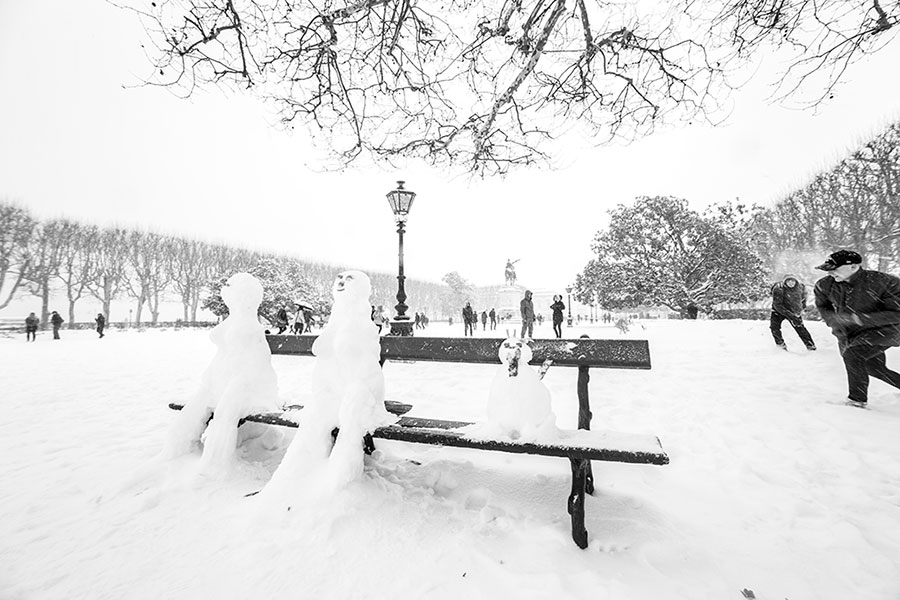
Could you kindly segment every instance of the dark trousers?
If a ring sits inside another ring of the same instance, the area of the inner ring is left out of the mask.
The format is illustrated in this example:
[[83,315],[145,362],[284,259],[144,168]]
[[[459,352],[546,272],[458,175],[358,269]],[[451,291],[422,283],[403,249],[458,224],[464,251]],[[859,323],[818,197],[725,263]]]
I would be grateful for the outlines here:
[[562,321],[558,321],[554,320],[553,325],[553,329],[554,333],[556,336],[556,338],[562,338]]
[[807,348],[814,346],[813,339],[800,318],[790,318],[773,311],[770,316],[770,329],[776,345],[784,345],[784,341],[781,330],[783,321],[787,320],[791,325]]
[[533,326],[534,320],[524,319],[522,324],[521,333],[520,337],[524,338],[526,337],[533,338]]
[[881,380],[895,387],[900,389],[900,374],[887,368],[885,353],[887,347],[862,345],[864,346],[853,346],[846,349],[843,356],[848,378],[849,399],[858,402],[866,402],[869,380],[870,376]]
[[60,339],[59,332],[59,326],[55,325],[53,327],[53,339]]
[[36,329],[28,328],[26,328],[26,341],[35,341],[36,339]]
[[473,328],[473,324],[472,323],[468,321],[464,323],[464,336],[474,336]]

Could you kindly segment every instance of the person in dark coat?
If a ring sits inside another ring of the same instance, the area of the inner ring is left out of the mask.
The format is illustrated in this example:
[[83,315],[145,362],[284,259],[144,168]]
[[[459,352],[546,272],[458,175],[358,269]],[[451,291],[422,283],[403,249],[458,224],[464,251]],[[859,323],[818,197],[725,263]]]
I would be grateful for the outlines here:
[[277,311],[276,316],[276,321],[275,325],[278,329],[277,334],[282,334],[288,327],[288,315],[284,307],[282,307]]
[[486,311],[482,311],[481,316],[481,320],[483,328],[483,332],[487,327],[488,315]]
[[812,338],[802,321],[802,310],[807,306],[807,295],[805,286],[792,275],[786,275],[782,281],[774,284],[771,291],[772,297],[772,304],[770,318],[770,329],[776,346],[782,349],[787,349],[782,333],[782,323],[786,318],[809,351],[815,351],[816,347]]
[[530,290],[526,290],[523,298],[520,302],[520,310],[522,321],[521,337],[525,338],[527,332],[527,337],[529,338],[533,337],[533,328],[535,316],[532,298],[532,293]]
[[554,302],[549,306],[553,312],[552,315],[553,330],[557,338],[562,338],[562,325],[564,318],[563,312],[566,306],[561,302],[562,295],[554,295],[553,298]]
[[36,316],[34,312],[31,312],[25,320],[26,332],[26,341],[36,341],[36,334],[38,327],[40,323],[40,319]]
[[57,311],[52,311],[50,320],[52,325],[53,335],[53,339],[57,340],[60,339],[59,332],[60,327],[63,323],[63,318],[59,315]]
[[463,309],[462,314],[464,325],[464,336],[474,335],[474,325],[476,322],[476,317],[473,309],[468,301]]
[[814,290],[816,305],[824,321],[831,329],[837,340],[848,377],[848,404],[863,407],[867,405],[869,377],[874,377],[900,389],[900,374],[887,368],[885,352],[889,347],[900,346],[900,278],[878,271],[863,269],[861,256],[856,251],[840,250],[831,254],[827,260],[816,268],[828,272],[827,276],[817,281]]
[[497,325],[497,317],[496,312],[494,308],[490,308],[492,309],[488,312],[489,315],[491,330],[495,330]]
[[99,312],[95,320],[96,324],[96,330],[99,334],[99,338],[104,338],[104,330],[106,322],[104,315]]

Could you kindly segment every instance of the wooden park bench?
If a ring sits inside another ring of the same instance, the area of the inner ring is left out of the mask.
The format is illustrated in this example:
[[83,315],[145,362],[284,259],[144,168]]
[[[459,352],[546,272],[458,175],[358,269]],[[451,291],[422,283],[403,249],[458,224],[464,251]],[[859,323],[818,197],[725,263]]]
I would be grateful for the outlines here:
[[[413,406],[388,400],[385,408],[400,417],[395,424],[379,428],[371,434],[374,438],[435,445],[569,458],[572,475],[572,486],[567,505],[571,517],[573,541],[581,548],[587,548],[588,535],[584,525],[584,494],[593,494],[594,488],[591,460],[643,464],[666,465],[669,459],[656,436],[590,430],[591,414],[588,392],[589,372],[591,368],[650,369],[649,345],[646,340],[609,340],[580,338],[576,339],[534,339],[532,364],[540,365],[550,360],[553,366],[578,367],[577,392],[579,407],[578,430],[560,430],[559,438],[553,444],[501,439],[470,438],[459,429],[473,424],[465,421],[443,420],[405,416]],[[381,338],[381,361],[450,362],[476,364],[499,364],[498,351],[503,339],[422,337],[386,337]],[[317,336],[269,335],[267,339],[273,354],[282,355],[313,356],[312,345]],[[289,411],[250,415],[244,420],[298,428],[298,419]],[[370,439],[366,439],[367,451],[375,447]],[[169,404],[172,409],[180,409],[181,405]]]

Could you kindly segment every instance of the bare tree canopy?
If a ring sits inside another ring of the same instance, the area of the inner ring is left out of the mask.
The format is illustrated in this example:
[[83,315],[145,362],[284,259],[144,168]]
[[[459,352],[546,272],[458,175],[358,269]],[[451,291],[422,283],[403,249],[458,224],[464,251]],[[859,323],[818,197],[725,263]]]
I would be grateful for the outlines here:
[[766,47],[789,47],[796,52],[792,69],[802,80],[812,73],[829,70],[826,94],[855,58],[889,39],[883,35],[898,23],[900,2],[829,0],[676,0],[668,3],[655,0],[505,0],[499,3],[474,0],[325,0],[131,0],[150,36],[155,69],[151,83],[175,87],[185,94],[209,83],[245,87],[277,104],[284,122],[308,127],[343,166],[364,155],[377,159],[418,158],[433,164],[461,166],[476,173],[505,173],[512,167],[549,159],[549,141],[575,126],[598,142],[647,135],[662,121],[709,117],[728,90],[725,73]]

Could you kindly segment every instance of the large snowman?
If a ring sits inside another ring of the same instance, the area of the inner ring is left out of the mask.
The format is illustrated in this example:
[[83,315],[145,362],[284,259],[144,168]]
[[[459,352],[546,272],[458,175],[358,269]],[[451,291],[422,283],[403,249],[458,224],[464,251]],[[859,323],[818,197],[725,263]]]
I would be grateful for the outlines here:
[[552,411],[550,393],[537,372],[528,364],[533,356],[531,348],[525,340],[512,337],[503,341],[499,348],[498,354],[503,366],[498,368],[491,385],[487,407],[488,423],[489,427],[513,439],[521,439],[531,441],[555,436],[557,432],[555,415]]
[[[366,433],[396,420],[384,407],[384,379],[380,364],[380,336],[372,321],[369,300],[371,285],[367,275],[359,271],[346,271],[337,275],[332,290],[334,301],[330,317],[312,347],[316,360],[312,374],[312,397],[300,416],[300,427],[283,460],[267,486],[265,495],[281,494],[285,489],[305,486],[304,477],[317,470],[324,473],[332,488],[344,485],[360,476],[363,470],[363,439]],[[333,442],[332,432],[336,428],[340,431]]]
[[210,339],[218,350],[202,376],[200,387],[179,412],[168,432],[164,454],[171,457],[187,453],[202,444],[201,472],[218,470],[228,465],[234,455],[238,437],[238,421],[249,414],[279,409],[277,379],[271,364],[271,352],[256,313],[263,297],[263,288],[255,277],[247,273],[238,273],[231,276],[222,288],[221,296],[230,314],[210,332]]

